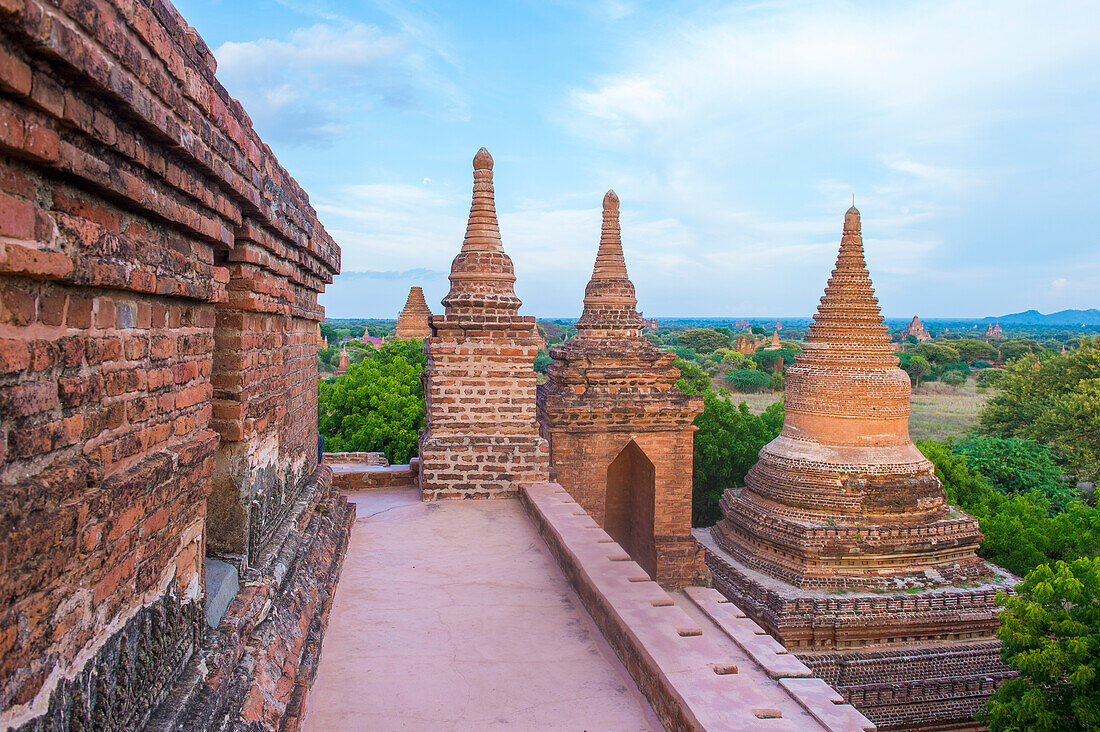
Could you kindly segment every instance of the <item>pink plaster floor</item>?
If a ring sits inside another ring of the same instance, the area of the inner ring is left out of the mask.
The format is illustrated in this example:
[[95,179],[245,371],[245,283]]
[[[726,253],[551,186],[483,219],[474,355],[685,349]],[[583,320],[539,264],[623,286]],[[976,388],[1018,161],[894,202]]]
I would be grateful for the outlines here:
[[312,730],[661,730],[660,723],[563,576],[517,500],[420,502],[416,488],[350,494],[358,513],[324,641],[317,678],[307,700],[303,729]]

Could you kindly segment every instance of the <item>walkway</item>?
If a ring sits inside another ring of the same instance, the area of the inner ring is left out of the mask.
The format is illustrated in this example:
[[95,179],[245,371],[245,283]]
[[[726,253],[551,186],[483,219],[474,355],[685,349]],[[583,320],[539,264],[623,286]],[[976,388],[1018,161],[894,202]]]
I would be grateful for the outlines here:
[[566,730],[661,730],[661,726],[649,706],[580,603],[516,500],[420,502],[416,489],[352,494],[358,513],[323,646],[318,675],[306,704],[304,730]]

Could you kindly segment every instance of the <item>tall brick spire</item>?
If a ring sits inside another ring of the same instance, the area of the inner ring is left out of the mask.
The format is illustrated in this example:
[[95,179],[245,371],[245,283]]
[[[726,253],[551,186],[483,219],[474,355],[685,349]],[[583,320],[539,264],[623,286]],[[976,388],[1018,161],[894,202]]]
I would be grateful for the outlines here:
[[600,243],[591,279],[586,288],[583,313],[576,325],[579,338],[602,339],[640,338],[643,327],[642,319],[637,312],[637,303],[634,287],[628,276],[622,248],[619,218],[619,199],[613,190],[609,190],[603,199],[603,221]]
[[430,319],[432,314],[426,303],[422,288],[418,286],[412,286],[405,305],[398,316],[394,333],[395,339],[423,339],[431,336]]
[[496,215],[492,174],[493,160],[486,148],[481,148],[473,159],[474,173],[473,197],[466,234],[461,251],[453,261],[450,275],[451,289],[442,302],[448,314],[467,314],[497,312],[505,315],[517,313],[521,303],[514,293],[515,276],[512,262],[503,249]]

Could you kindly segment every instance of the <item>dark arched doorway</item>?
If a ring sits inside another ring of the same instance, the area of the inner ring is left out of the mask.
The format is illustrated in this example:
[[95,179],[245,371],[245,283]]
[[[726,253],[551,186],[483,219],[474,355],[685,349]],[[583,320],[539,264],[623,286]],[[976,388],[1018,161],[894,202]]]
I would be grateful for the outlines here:
[[656,556],[654,536],[655,492],[655,467],[635,442],[631,440],[607,469],[607,483],[605,503],[605,529],[651,577],[656,577]]

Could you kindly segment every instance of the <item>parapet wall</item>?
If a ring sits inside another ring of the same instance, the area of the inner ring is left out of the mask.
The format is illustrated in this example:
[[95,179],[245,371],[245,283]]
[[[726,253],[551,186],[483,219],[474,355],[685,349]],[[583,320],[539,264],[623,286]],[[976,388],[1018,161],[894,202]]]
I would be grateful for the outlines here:
[[17,726],[30,720],[110,720],[110,728],[140,727],[167,696],[203,636],[203,556],[216,550],[245,571],[286,538],[285,526],[304,491],[316,495],[316,321],[324,317],[316,296],[340,269],[339,249],[318,222],[306,196],[253,131],[248,115],[214,78],[215,60],[200,38],[165,0],[1,0],[0,5],[0,426],[0,674],[0,721]]

